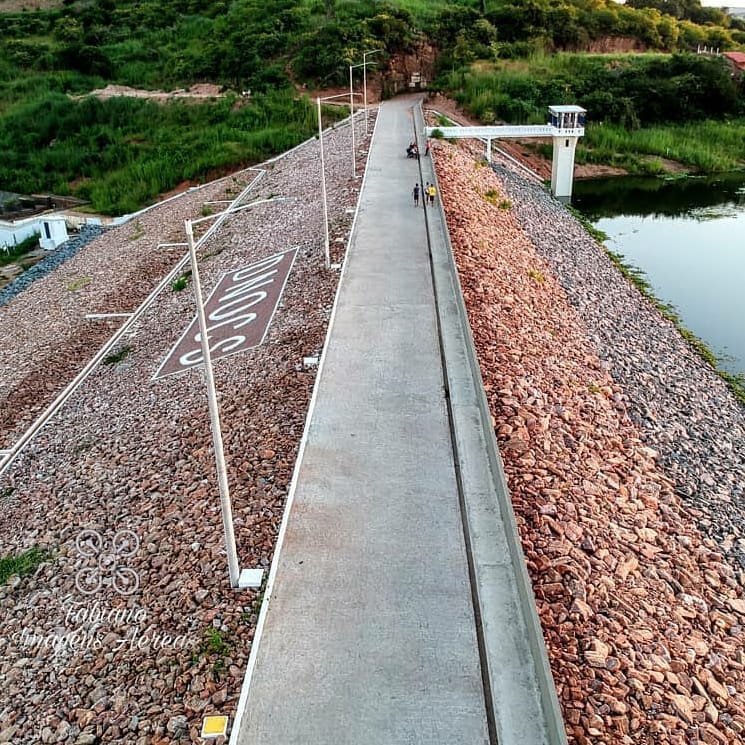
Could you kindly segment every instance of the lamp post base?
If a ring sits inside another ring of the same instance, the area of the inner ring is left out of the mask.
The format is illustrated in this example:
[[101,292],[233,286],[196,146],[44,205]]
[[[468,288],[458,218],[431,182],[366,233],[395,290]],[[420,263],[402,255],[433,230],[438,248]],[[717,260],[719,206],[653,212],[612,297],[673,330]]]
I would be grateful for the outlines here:
[[238,589],[257,589],[261,587],[263,580],[264,569],[242,569],[238,579]]

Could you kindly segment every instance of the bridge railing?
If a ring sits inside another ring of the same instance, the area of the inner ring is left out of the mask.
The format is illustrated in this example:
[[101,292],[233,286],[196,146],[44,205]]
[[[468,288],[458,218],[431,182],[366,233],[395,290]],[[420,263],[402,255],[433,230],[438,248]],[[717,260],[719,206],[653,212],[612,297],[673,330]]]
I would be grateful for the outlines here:
[[491,139],[542,137],[577,137],[584,136],[584,128],[558,128],[549,124],[545,125],[511,125],[489,126],[439,127],[425,127],[425,133],[429,138],[436,129],[445,139],[464,138]]

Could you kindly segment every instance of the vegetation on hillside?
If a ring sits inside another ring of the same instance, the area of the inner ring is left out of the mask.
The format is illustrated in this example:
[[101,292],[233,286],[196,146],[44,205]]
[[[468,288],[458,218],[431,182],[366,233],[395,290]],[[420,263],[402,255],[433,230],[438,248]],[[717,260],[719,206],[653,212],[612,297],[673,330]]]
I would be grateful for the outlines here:
[[484,64],[445,75],[442,82],[473,115],[486,123],[502,120],[514,123],[545,123],[548,104],[575,103],[587,108],[589,121],[614,123],[633,129],[650,124],[679,122],[745,114],[745,101],[726,64],[720,58],[685,54],[663,55],[537,54],[526,60]]
[[[292,2],[288,0],[236,0],[230,3],[201,0],[151,0],[115,3],[111,0],[73,1],[56,10],[0,15],[0,148],[6,156],[0,163],[0,185],[8,191],[70,193],[89,200],[98,212],[117,214],[133,210],[186,179],[202,179],[217,170],[254,163],[293,146],[316,132],[315,108],[296,93],[290,79],[324,85],[346,82],[349,64],[360,60],[363,47],[407,51],[414,39],[409,12],[377,3]],[[206,80],[226,86],[227,98],[202,104],[176,102],[163,105],[137,99],[72,100],[108,83],[170,90]],[[326,115],[339,116],[335,108]]]
[[[361,63],[363,51],[383,49],[374,59],[381,68],[395,54],[412,53],[425,39],[437,45],[439,77],[453,90],[465,89],[463,103],[484,119],[531,120],[550,103],[578,95],[592,112],[602,111],[603,120],[621,127],[643,126],[650,121],[676,121],[700,114],[703,93],[722,93],[709,116],[729,116],[735,112],[734,94],[713,63],[677,56],[666,62],[654,59],[608,69],[580,58],[556,58],[565,66],[533,81],[522,78],[504,62],[530,54],[582,49],[607,36],[626,36],[645,48],[670,51],[691,49],[700,43],[729,49],[745,42],[745,22],[700,6],[699,0],[636,0],[624,6],[609,0],[407,0],[384,2],[371,0],[64,0],[62,7],[0,15],[0,147],[5,156],[0,164],[0,187],[11,191],[72,193],[91,200],[93,208],[109,214],[132,210],[186,179],[200,179],[219,169],[249,164],[297,143],[314,132],[313,113],[308,101],[295,100],[297,86],[346,86],[349,65]],[[199,82],[217,83],[233,93],[211,103],[158,105],[139,100],[72,100],[108,83],[167,90]],[[466,68],[478,59],[494,65],[480,83]]]
[[[213,103],[197,105],[181,102],[164,105],[143,99],[119,97],[103,101],[90,96],[78,101],[54,91],[14,107],[0,122],[0,149],[5,154],[0,163],[0,184],[13,191],[67,193],[73,184],[76,196],[89,200],[103,214],[121,214],[135,210],[184,180],[202,180],[212,173],[237,164],[259,162],[276,153],[285,151],[317,131],[316,111],[307,98],[296,98],[290,90],[254,95],[250,105],[244,105],[233,95]],[[338,110],[330,110],[327,116],[339,116]]]
[[[685,0],[692,11],[679,17],[660,10],[654,6],[664,4],[667,0],[636,0],[622,5],[611,0],[500,0],[489,2],[485,0],[479,3],[452,3],[428,29],[442,51],[440,62],[443,69],[452,69],[479,60],[518,59],[537,52],[578,51],[588,50],[594,42],[609,38],[625,38],[639,49],[651,51],[695,51],[699,45],[724,50],[737,48],[745,44],[745,21],[730,16],[718,9],[701,7],[699,0]],[[700,23],[689,20],[694,16],[701,18]]]

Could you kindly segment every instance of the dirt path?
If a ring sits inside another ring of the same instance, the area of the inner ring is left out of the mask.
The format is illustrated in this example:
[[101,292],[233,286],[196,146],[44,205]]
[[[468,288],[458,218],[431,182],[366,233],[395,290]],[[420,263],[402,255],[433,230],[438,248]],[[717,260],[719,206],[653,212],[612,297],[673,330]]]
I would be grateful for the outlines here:
[[[131,87],[111,84],[101,89],[96,89],[87,94],[95,96],[102,100],[106,100],[115,97],[129,97],[154,100],[159,102],[163,102],[176,99],[203,100],[224,97],[223,86],[207,83],[193,85],[187,89],[177,89],[173,91],[148,90],[132,88]],[[73,98],[81,98],[85,96],[77,96]]]

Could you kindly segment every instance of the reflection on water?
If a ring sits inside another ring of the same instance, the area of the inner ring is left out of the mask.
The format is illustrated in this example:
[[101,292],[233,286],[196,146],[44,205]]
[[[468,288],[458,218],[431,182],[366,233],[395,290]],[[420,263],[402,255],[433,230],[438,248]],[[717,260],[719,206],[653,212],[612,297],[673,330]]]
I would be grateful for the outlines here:
[[576,181],[573,189],[572,204],[592,221],[602,218],[622,215],[683,217],[694,217],[694,213],[701,214],[701,219],[714,219],[730,210],[742,210],[745,205],[745,172],[705,177],[667,178],[633,177],[618,177]]
[[645,272],[658,298],[675,306],[685,325],[706,342],[722,360],[722,366],[731,372],[745,373],[745,172],[704,178],[664,179],[628,177],[575,182],[572,204],[609,236],[608,246]]

